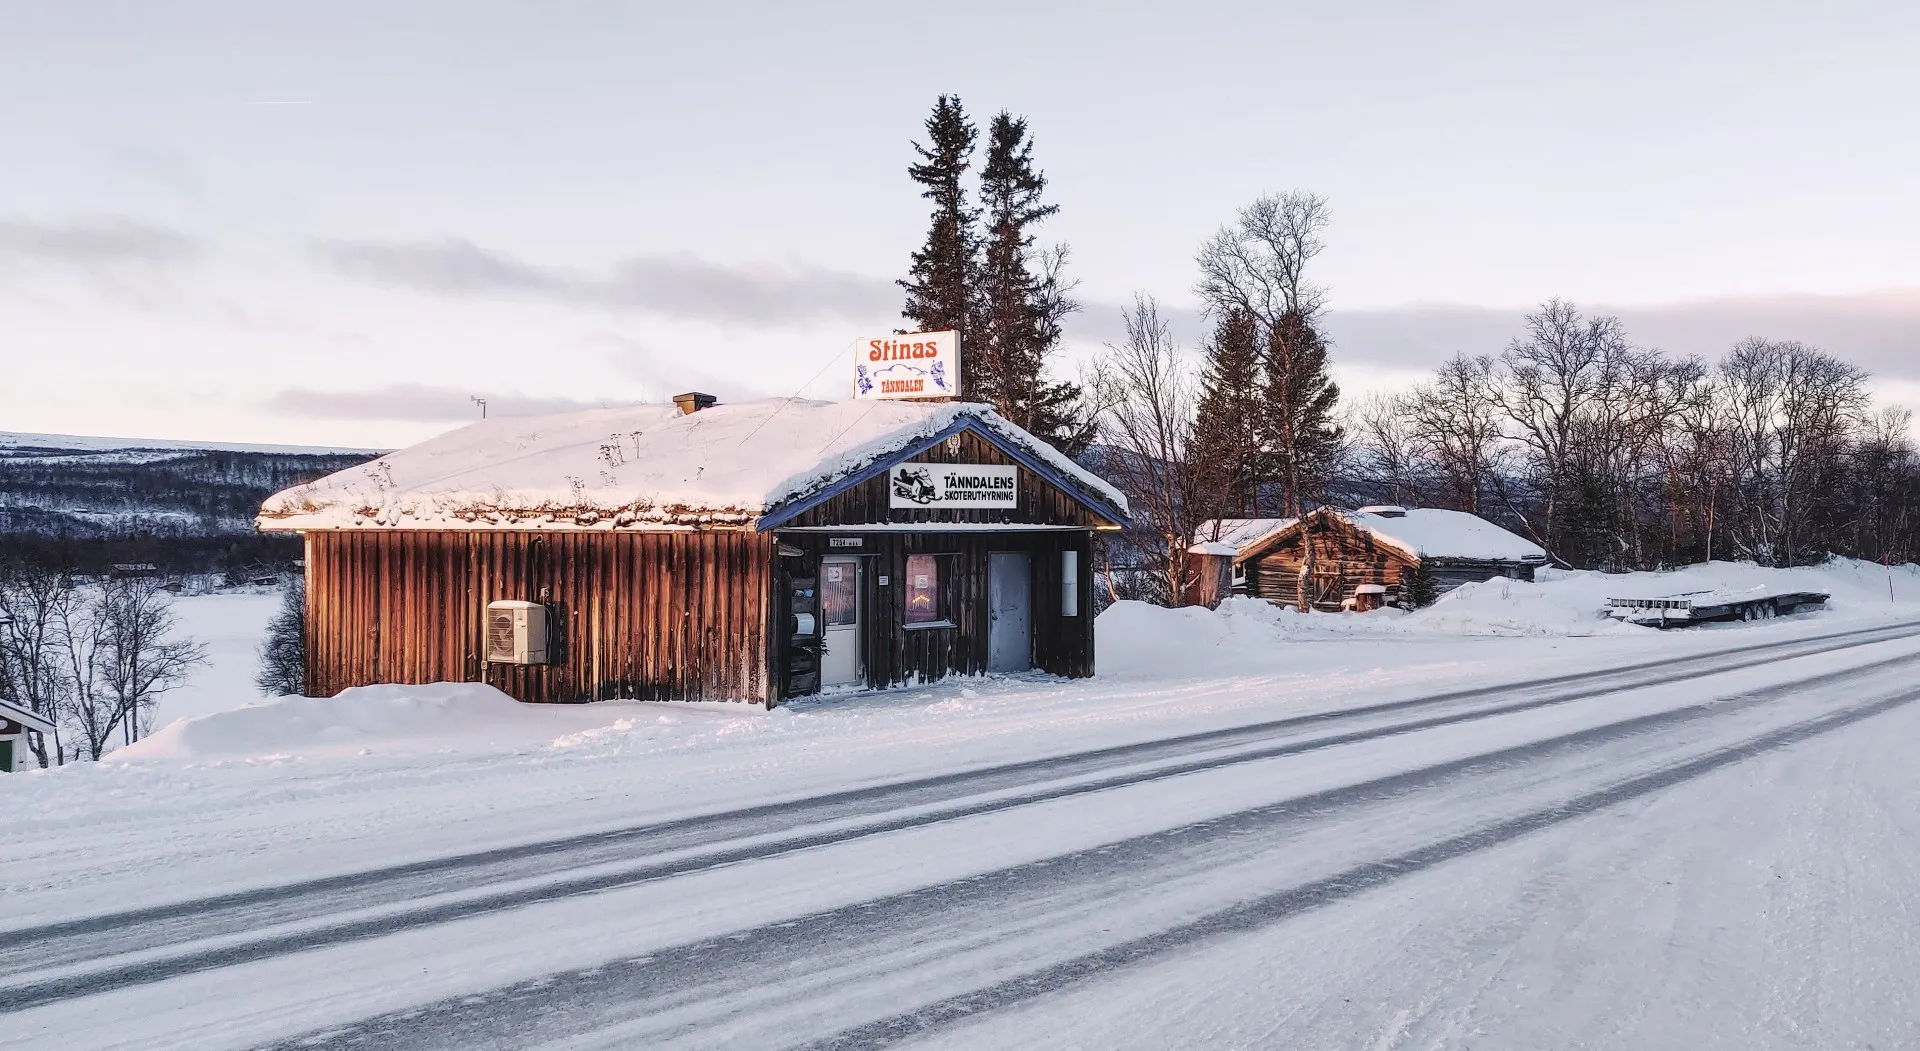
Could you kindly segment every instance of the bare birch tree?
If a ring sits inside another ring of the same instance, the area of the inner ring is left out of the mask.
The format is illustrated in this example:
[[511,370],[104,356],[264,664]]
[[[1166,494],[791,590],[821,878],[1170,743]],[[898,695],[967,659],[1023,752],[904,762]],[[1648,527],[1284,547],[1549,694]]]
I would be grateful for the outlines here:
[[190,668],[205,662],[206,649],[192,640],[174,637],[175,620],[171,607],[171,596],[154,579],[123,579],[104,582],[93,613],[99,622],[100,641],[95,654],[105,699],[117,720],[122,743],[134,743],[150,732],[152,713],[160,696],[181,684]]
[[1153,299],[1139,295],[1124,318],[1126,338],[1119,346],[1108,344],[1091,381],[1103,410],[1101,434],[1109,457],[1103,465],[1108,477],[1127,493],[1135,517],[1132,537],[1152,561],[1156,588],[1167,605],[1183,605],[1193,580],[1188,551],[1202,522],[1214,516],[1222,498],[1218,473],[1194,456],[1196,386]]

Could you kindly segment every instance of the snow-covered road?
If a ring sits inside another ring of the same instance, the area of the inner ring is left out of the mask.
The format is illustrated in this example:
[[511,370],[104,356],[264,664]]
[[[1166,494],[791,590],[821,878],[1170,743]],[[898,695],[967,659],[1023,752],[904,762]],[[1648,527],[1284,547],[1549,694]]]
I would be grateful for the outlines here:
[[82,910],[112,873],[70,877],[86,893],[49,885],[35,923],[0,919],[0,1046],[126,1047],[874,1047],[921,1040],[940,1046],[1601,1047],[1909,1046],[1920,1042],[1920,936],[1907,918],[1920,884],[1920,771],[1908,756],[1920,733],[1920,626],[1762,634],[1565,675],[1377,700],[996,763],[954,763],[851,789],[672,813],[645,821],[440,852],[400,866],[229,886],[208,869],[209,895],[127,893],[125,910]]

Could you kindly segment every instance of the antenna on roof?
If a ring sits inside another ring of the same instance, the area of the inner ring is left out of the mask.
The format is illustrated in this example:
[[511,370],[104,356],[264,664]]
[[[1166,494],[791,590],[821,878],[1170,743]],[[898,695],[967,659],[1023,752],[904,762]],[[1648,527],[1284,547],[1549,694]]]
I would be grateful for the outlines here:
[[858,342],[857,338],[848,342],[845,348],[839,350],[811,377],[769,414],[745,436],[741,440],[737,445],[743,445],[750,439],[772,419],[787,407],[833,365],[834,361],[847,353],[847,348],[851,348]]

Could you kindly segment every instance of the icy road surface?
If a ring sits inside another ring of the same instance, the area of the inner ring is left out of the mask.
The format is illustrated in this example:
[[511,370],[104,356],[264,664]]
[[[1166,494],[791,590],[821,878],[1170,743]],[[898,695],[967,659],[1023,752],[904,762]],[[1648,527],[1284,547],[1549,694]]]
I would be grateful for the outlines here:
[[[0,949],[0,1046],[83,1048],[1381,1047],[1803,1048],[1920,1046],[1920,703],[1920,624],[1712,638],[1576,674],[1348,700],[1341,709],[1295,710],[992,764],[929,761],[916,775],[627,823],[441,851],[393,867],[282,872],[282,878],[125,836],[166,866],[121,872],[100,858],[10,886]],[[304,801],[292,789],[253,808],[286,821]]]

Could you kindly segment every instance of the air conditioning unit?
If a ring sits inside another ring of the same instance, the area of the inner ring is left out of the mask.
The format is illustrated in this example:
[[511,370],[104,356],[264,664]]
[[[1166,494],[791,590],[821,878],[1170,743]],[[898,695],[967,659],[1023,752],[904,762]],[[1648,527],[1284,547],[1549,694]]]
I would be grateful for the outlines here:
[[486,618],[486,658],[489,663],[536,665],[548,663],[548,610],[543,604],[518,600],[500,600],[489,603]]

